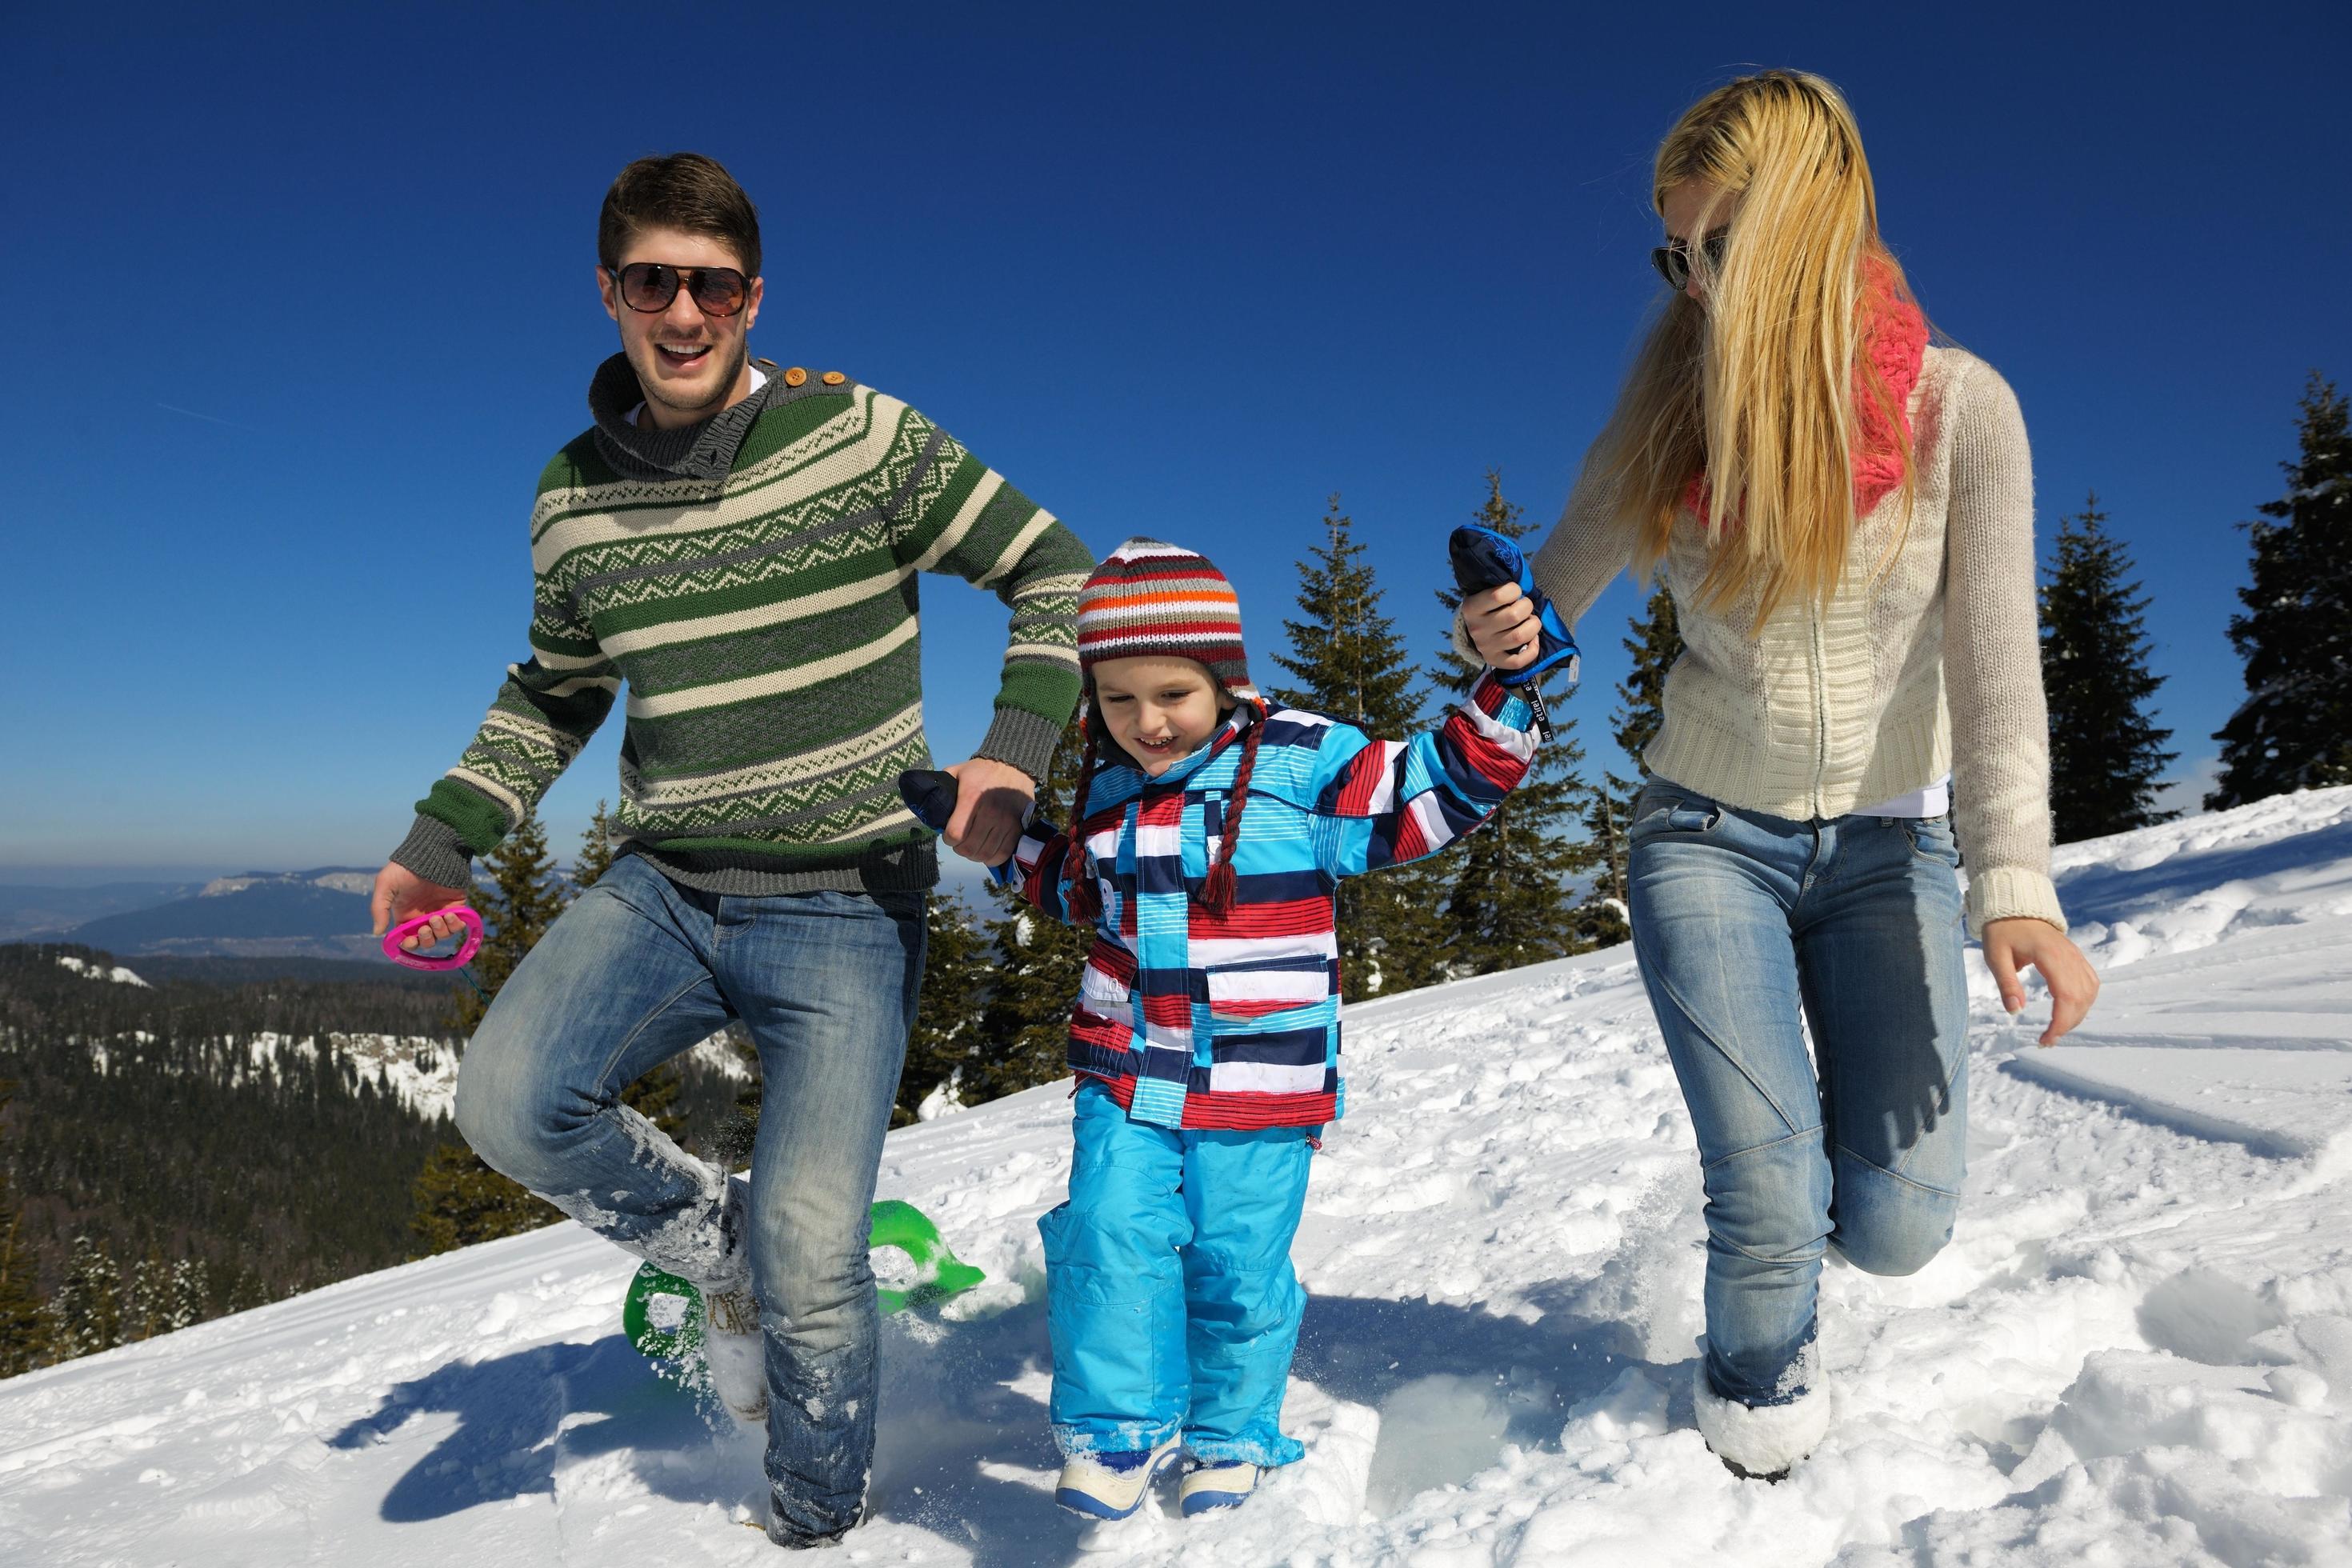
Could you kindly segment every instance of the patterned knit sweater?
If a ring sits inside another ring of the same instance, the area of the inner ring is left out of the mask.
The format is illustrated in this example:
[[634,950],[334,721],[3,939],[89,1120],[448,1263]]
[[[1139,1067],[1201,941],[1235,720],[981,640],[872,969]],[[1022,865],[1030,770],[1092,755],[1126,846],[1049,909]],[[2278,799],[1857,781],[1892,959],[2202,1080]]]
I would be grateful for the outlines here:
[[840,377],[772,373],[751,396],[688,431],[636,430],[625,416],[639,392],[624,357],[614,355],[591,386],[597,426],[560,451],[541,475],[530,526],[536,593],[528,660],[511,667],[471,745],[430,792],[394,860],[436,884],[464,886],[469,857],[486,854],[530,810],[601,723],[626,682],[626,735],[620,763],[620,852],[639,854],[682,884],[725,894],[929,888],[937,879],[932,836],[906,811],[894,784],[900,770],[930,766],[920,696],[918,573],[949,573],[992,591],[1013,612],[993,722],[977,752],[1041,777],[1078,694],[1074,606],[1092,556],[1068,530],[906,404]]
[[[1675,528],[1662,569],[1686,647],[1664,686],[1662,727],[1643,758],[1651,773],[1734,806],[1797,821],[1834,817],[1953,776],[1956,828],[1969,862],[1968,918],[1973,933],[1989,920],[2028,915],[2065,927],[2050,874],[2049,748],[2036,626],[2031,453],[2015,395],[1992,367],[1958,349],[1927,347],[1910,404],[1917,494],[1906,528],[1898,496],[1889,494],[1860,519],[1844,581],[1826,605],[1784,602],[1754,635],[1755,589],[1722,614],[1706,609],[1696,594],[1709,562],[1706,532],[1687,509]],[[1629,560],[1633,532],[1601,484],[1581,481],[1532,565],[1537,582],[1573,623]]]

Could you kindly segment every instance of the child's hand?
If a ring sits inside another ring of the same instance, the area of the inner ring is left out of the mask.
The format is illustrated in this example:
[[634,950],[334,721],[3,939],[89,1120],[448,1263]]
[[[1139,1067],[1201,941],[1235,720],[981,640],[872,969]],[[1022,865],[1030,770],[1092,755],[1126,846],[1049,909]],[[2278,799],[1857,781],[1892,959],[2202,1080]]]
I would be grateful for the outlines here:
[[1466,595],[1461,605],[1465,627],[1484,662],[1497,670],[1516,670],[1532,663],[1540,650],[1539,628],[1533,605],[1516,584],[1506,584]]

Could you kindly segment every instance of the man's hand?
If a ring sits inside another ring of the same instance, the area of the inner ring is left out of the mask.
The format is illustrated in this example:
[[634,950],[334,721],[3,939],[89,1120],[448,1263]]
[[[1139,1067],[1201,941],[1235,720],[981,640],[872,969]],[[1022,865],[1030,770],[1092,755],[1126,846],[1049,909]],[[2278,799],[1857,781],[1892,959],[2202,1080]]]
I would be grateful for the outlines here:
[[2044,920],[2024,917],[1990,921],[1983,929],[1983,957],[1999,987],[2003,1009],[2014,1016],[2023,1008],[2025,998],[2019,968],[2028,965],[2040,971],[2053,1000],[2052,1018],[2037,1044],[2050,1047],[2078,1025],[2087,1014],[2100,988],[2100,979],[2084,956],[2064,933]]
[[[373,931],[379,937],[392,925],[421,912],[442,910],[465,903],[469,890],[430,883],[400,864],[388,862],[376,878],[372,899]],[[415,952],[457,935],[465,929],[454,915],[443,915],[404,939],[400,944],[404,951]]]
[[1516,584],[1509,583],[1465,595],[1462,605],[1465,627],[1480,656],[1488,666],[1498,670],[1517,670],[1533,662],[1540,651],[1539,627],[1533,604]]
[[957,805],[942,837],[960,854],[992,868],[1009,859],[1019,844],[1026,813],[1034,802],[1036,784],[1028,774],[1009,764],[991,759],[975,757],[945,771],[957,779]]

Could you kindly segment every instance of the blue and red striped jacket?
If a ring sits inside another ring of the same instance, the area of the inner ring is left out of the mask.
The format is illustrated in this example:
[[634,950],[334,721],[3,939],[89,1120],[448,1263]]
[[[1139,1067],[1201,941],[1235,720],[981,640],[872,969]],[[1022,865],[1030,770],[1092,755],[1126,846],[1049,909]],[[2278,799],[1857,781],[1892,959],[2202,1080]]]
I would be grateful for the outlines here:
[[[1325,1124],[1342,1114],[1339,966],[1334,896],[1340,879],[1432,855],[1481,823],[1524,776],[1537,744],[1531,707],[1486,673],[1437,730],[1402,742],[1373,741],[1353,726],[1300,710],[1240,708],[1209,743],[1155,779],[1123,761],[1102,763],[1089,784],[1081,835],[1102,907],[1072,1017],[1067,1060],[1076,1072],[1102,1081],[1134,1119],[1169,1127],[1240,1129]],[[1048,917],[1070,920],[1066,834],[1034,823],[1014,857],[1024,896]],[[1198,902],[1222,837],[1247,724],[1264,723],[1234,854],[1236,897],[1223,916]]]

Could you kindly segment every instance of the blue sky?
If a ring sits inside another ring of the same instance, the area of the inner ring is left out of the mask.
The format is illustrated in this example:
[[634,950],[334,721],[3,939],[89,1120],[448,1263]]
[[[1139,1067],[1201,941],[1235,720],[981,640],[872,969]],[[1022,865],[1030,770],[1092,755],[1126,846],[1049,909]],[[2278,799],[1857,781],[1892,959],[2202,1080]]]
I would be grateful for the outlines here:
[[[583,426],[586,378],[614,341],[593,293],[594,212],[610,175],[633,155],[694,147],[727,162],[761,206],[769,291],[755,351],[865,380],[914,402],[1102,550],[1142,531],[1206,551],[1236,580],[1262,679],[1328,494],[1340,492],[1418,648],[1434,648],[1444,532],[1475,505],[1490,464],[1532,516],[1555,515],[1655,295],[1645,177],[1654,144],[1686,101],[1747,65],[1796,65],[1838,80],[1862,120],[1887,230],[1937,323],[2018,388],[2035,444],[2042,530],[2096,489],[2150,592],[2159,711],[2190,770],[2242,692],[2224,628],[2246,567],[2240,521],[2279,491],[2305,372],[2352,379],[2341,8],[2244,5],[2099,23],[2061,8],[1416,6],[736,8],[578,6],[44,9],[13,16],[0,85],[11,220],[0,231],[18,348],[0,395],[8,492],[0,703],[0,880],[380,862],[524,645],[530,491],[545,457]],[[926,689],[935,750],[961,757],[984,728],[1003,615],[992,599],[941,578],[926,586]],[[1570,708],[1600,761],[1633,588],[1621,580],[1586,623],[1589,682]],[[614,782],[617,719],[548,798],[550,826],[566,845]]]

